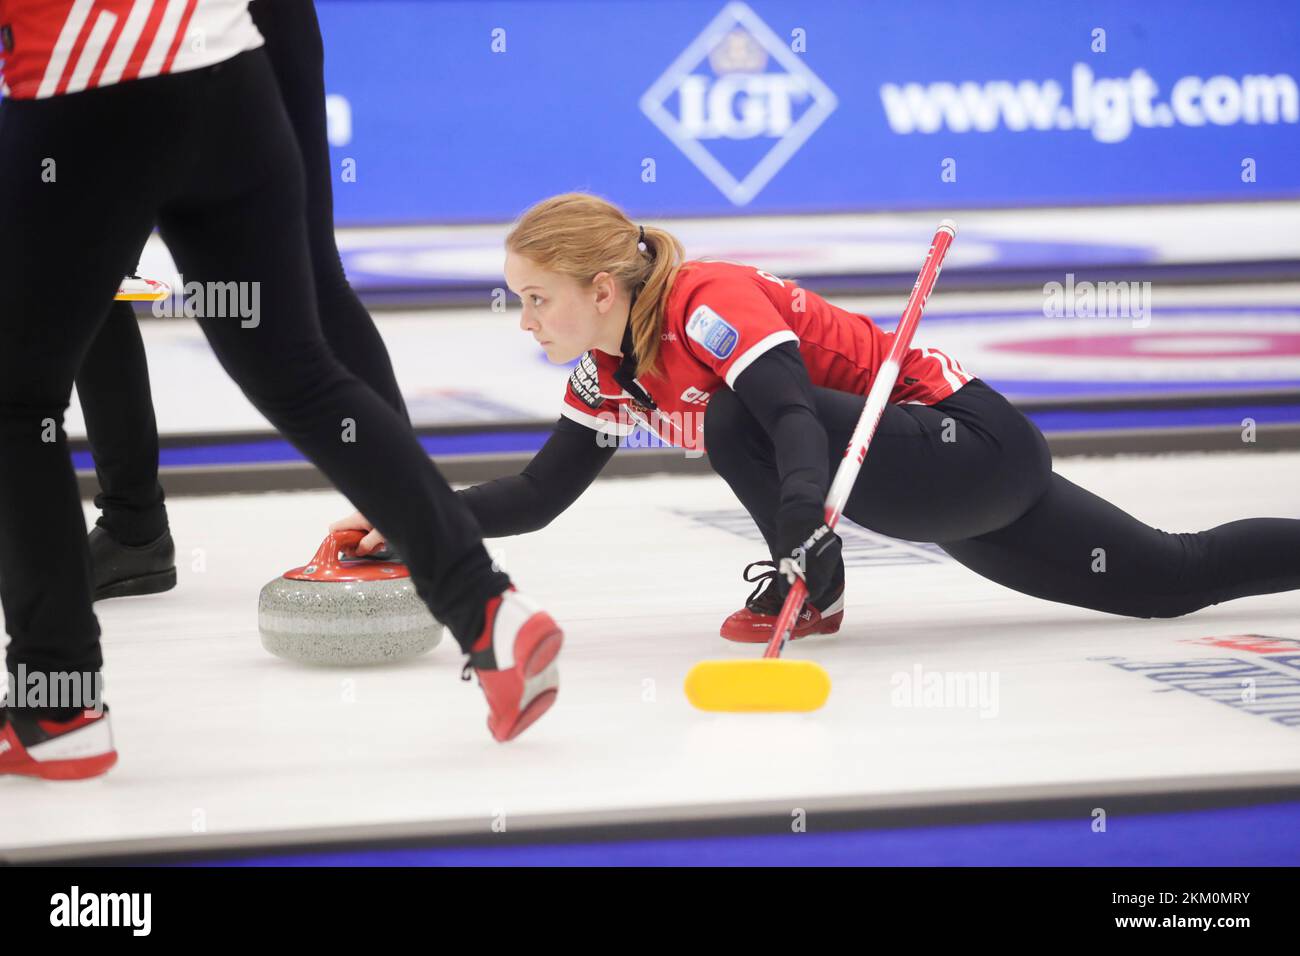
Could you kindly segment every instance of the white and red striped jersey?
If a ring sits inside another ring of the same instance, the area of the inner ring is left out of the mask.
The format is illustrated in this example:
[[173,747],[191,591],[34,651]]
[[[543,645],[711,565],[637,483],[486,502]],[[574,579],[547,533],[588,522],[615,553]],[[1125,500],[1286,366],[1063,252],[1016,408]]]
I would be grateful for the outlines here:
[[41,99],[168,73],[178,73],[218,63],[262,44],[262,39],[248,12],[248,0],[0,0],[0,85],[5,95],[18,99]]
[[[567,383],[562,412],[566,417],[608,434],[627,435],[640,423],[670,445],[703,449],[702,413],[713,393],[723,386],[732,387],[740,373],[765,352],[784,342],[796,342],[813,385],[865,395],[892,346],[894,333],[883,331],[868,317],[835,307],[811,291],[752,267],[726,262],[690,261],[681,268],[667,297],[658,372],[634,380],[654,403],[653,412],[614,379],[623,359],[595,349],[583,354]],[[890,400],[894,404],[914,403],[931,405],[948,397],[974,378],[958,361],[933,348],[911,348],[906,352]]]

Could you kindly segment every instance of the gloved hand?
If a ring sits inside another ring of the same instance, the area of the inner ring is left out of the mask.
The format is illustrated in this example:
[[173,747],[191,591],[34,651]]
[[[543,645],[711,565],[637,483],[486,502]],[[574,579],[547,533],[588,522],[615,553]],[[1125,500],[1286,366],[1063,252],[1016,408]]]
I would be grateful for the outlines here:
[[778,539],[780,550],[778,557],[778,583],[783,599],[796,579],[804,580],[810,600],[820,608],[817,600],[842,587],[844,578],[841,538],[822,521],[813,522],[810,516],[806,515],[801,519],[792,516],[778,522]]

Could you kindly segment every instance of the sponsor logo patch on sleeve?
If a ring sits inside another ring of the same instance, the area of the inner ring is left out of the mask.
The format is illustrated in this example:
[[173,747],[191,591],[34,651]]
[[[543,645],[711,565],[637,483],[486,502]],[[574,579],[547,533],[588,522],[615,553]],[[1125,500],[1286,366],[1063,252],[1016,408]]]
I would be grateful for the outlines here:
[[738,341],[738,333],[736,329],[707,305],[701,305],[693,312],[686,325],[686,331],[688,336],[701,344],[711,354],[720,360],[724,360],[732,354]]
[[574,393],[589,407],[596,408],[602,404],[603,400],[600,390],[597,366],[591,354],[587,351],[581,358],[571,373],[569,384]]

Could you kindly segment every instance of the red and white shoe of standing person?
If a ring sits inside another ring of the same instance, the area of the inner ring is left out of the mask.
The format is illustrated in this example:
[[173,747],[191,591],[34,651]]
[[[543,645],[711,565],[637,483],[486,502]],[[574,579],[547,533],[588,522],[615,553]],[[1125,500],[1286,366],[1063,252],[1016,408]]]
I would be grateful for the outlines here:
[[101,711],[83,711],[65,720],[44,719],[17,708],[0,707],[0,775],[11,774],[31,776],[49,780],[72,780],[92,777],[106,773],[117,761],[107,706]]
[[540,718],[554,703],[558,695],[559,675],[556,660],[563,642],[563,632],[552,618],[512,586],[486,603],[484,630],[472,646],[462,677],[468,681],[471,670],[477,677],[489,704],[488,729],[497,741],[504,742],[515,738]]

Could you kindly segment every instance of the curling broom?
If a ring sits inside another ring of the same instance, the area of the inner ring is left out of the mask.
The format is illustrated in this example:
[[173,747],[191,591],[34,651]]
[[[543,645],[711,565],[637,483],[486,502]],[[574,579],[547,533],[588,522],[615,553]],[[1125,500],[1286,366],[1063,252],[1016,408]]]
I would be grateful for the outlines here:
[[[695,707],[706,711],[757,712],[813,711],[823,706],[831,690],[830,676],[820,665],[808,660],[785,660],[780,657],[807,596],[807,585],[799,578],[791,586],[775,626],[773,635],[761,659],[717,660],[698,662],[688,673],[685,683],[686,696]],[[825,511],[826,525],[834,530],[857,478],[880,419],[893,391],[904,355],[908,349],[927,300],[936,283],[945,256],[956,235],[956,224],[948,218],[940,222],[898,325],[889,354],[875,376],[859,420],[829,490]]]

